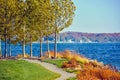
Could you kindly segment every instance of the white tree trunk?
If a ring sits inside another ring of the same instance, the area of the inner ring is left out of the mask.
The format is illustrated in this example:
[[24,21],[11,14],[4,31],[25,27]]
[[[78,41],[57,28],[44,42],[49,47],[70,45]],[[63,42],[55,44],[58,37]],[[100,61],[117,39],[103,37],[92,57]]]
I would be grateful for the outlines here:
[[9,39],[9,57],[11,57],[12,52],[11,49],[12,51],[11,46],[11,39]]
[[50,58],[49,47],[49,41],[47,36],[47,46],[48,58]]
[[23,46],[22,44],[23,50],[22,48],[23,52],[23,57],[25,57],[25,41],[23,39]]
[[8,57],[7,56],[7,30],[6,27],[4,31],[6,32],[4,32],[5,44],[5,49],[4,58]]
[[23,32],[23,57],[25,57],[25,27],[24,25]]
[[1,46],[2,48],[1,38],[0,36],[0,56],[2,56],[2,49]]
[[32,58],[32,36],[30,36],[30,55]]
[[42,57],[42,38],[40,38],[40,57]]
[[11,57],[12,53],[12,52],[11,43],[9,47],[10,49],[9,57]]
[[57,32],[55,30],[55,38],[54,49],[54,58],[58,57],[57,56]]

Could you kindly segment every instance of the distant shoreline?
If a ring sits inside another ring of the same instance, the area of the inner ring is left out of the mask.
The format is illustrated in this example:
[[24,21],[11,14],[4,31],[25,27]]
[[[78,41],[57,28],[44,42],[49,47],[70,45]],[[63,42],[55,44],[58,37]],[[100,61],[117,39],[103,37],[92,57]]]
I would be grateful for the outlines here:
[[[82,42],[81,45],[83,43],[102,43],[100,44],[109,43],[120,43],[120,42]],[[59,43],[65,43],[63,44],[68,43],[72,43],[75,44],[73,43],[77,44],[76,43],[80,44],[80,43],[81,42],[56,42]],[[31,42],[34,43],[41,43],[39,42]],[[48,42],[51,43],[55,43],[53,42]],[[42,42],[45,43],[47,42]]]

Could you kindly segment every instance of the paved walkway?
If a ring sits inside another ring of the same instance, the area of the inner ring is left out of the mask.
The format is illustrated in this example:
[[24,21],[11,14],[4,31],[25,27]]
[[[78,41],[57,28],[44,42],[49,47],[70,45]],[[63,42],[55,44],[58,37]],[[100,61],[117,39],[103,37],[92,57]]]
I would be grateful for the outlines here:
[[36,63],[37,63],[49,70],[54,72],[57,73],[61,74],[61,77],[60,77],[55,80],[66,80],[68,78],[77,76],[73,73],[69,73],[60,68],[58,68],[58,67],[54,65],[49,63],[43,62],[36,60],[24,59],[25,60],[29,62]]

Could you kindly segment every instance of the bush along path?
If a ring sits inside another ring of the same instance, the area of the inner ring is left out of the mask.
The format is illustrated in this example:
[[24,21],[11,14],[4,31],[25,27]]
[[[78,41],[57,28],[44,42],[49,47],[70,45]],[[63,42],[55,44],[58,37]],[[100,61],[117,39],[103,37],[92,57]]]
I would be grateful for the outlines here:
[[65,80],[69,78],[74,77],[77,75],[73,73],[69,73],[65,71],[61,68],[58,68],[58,67],[54,65],[49,63],[43,62],[36,60],[24,59],[25,60],[29,62],[35,63],[39,64],[47,69],[56,73],[58,73],[62,76],[56,79],[57,80]]

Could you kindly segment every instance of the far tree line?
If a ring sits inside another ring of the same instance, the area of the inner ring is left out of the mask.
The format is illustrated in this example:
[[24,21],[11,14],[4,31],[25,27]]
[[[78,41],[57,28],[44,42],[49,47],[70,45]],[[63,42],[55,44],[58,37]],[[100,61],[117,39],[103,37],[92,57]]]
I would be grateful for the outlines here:
[[[73,20],[75,8],[75,6],[72,0],[0,0],[0,42],[3,41],[4,41],[5,44],[4,49],[5,49],[3,54],[1,51],[1,45],[0,48],[0,53],[2,53],[2,57],[5,58],[9,56],[11,56],[11,44],[23,43],[22,44],[22,48],[23,58],[25,55],[25,45],[26,43],[30,43],[30,55],[32,58],[32,42],[35,41],[39,40],[40,42],[40,58],[42,55],[42,38],[50,36],[52,34],[54,34],[55,41],[54,48],[54,56],[56,59],[57,53],[57,46],[56,41],[57,34],[65,28],[70,26]],[[7,47],[9,44],[9,53],[7,53]]]

